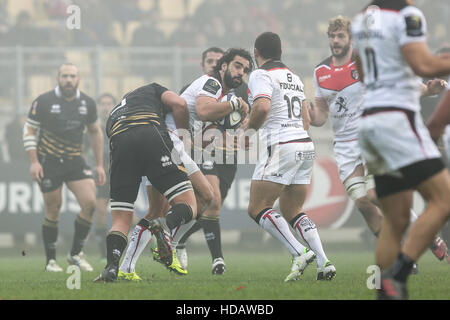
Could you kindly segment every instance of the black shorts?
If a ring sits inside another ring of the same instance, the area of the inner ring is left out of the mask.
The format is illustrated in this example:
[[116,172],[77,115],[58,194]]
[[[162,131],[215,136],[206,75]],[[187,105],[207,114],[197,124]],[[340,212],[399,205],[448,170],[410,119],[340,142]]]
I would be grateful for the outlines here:
[[59,188],[62,184],[67,182],[85,179],[93,179],[93,174],[91,169],[82,157],[78,157],[71,159],[58,158],[50,156],[39,156],[39,161],[43,168],[44,176],[41,180],[40,189],[43,193],[51,192]]
[[218,164],[214,162],[206,160],[202,163],[200,167],[201,171],[204,175],[214,175],[218,177],[220,182],[220,190],[222,201],[222,203],[225,199],[234,180],[236,174],[237,168],[237,163],[229,164]]
[[138,194],[142,176],[146,176],[154,187],[170,201],[176,196],[188,190],[192,190],[192,186],[185,172],[184,168],[177,165],[172,160],[171,153],[173,149],[173,144],[166,130],[150,123],[149,125],[140,125],[113,136],[110,142],[110,187],[111,209],[116,210],[133,211],[135,202]]
[[388,196],[399,192],[416,188],[421,183],[425,181],[441,171],[445,168],[443,161],[439,158],[435,158],[433,159],[429,159],[417,162],[399,169],[398,176],[391,175],[389,174],[374,176],[377,197],[380,198]]

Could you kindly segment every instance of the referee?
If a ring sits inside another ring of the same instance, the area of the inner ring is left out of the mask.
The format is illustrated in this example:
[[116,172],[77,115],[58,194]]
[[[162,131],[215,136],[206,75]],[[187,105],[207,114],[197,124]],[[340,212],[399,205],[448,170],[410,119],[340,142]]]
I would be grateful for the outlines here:
[[87,126],[96,162],[95,171],[98,185],[103,185],[105,181],[105,173],[103,167],[103,134],[98,123],[96,105],[93,99],[78,90],[80,78],[77,67],[70,63],[64,63],[59,67],[57,75],[57,88],[41,95],[33,101],[24,129],[24,146],[30,160],[30,172],[32,179],[38,182],[43,195],[45,210],[45,217],[42,228],[43,239],[47,261],[45,271],[54,272],[61,272],[62,268],[56,263],[56,244],[58,233],[58,224],[62,200],[62,188],[63,182],[75,196],[81,209],[75,220],[75,229],[72,247],[67,259],[70,265],[78,265],[84,272],[93,270],[82,254],[82,248],[90,230],[96,203],[96,190],[93,173],[81,155],[83,134]]

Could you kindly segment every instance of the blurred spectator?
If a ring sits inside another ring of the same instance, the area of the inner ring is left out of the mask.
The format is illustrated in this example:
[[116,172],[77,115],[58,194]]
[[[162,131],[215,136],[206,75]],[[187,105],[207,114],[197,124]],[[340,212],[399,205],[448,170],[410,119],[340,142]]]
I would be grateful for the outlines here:
[[12,120],[12,121],[7,124],[5,130],[5,141],[10,162],[14,162],[16,163],[22,161],[27,161],[26,153],[23,147],[22,134],[23,136],[23,128],[27,118],[25,115],[16,115]]
[[27,11],[23,11],[18,14],[16,21],[16,24],[11,28],[8,34],[8,44],[12,46],[18,45],[29,46],[44,46],[48,45],[48,35],[45,29],[33,25],[33,21],[30,15]]

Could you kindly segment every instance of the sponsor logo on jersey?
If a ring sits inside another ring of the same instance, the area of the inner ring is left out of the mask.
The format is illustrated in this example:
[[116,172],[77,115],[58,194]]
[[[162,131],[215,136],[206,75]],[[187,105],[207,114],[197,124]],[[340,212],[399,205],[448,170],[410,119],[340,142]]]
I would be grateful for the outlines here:
[[351,76],[354,80],[358,80],[359,78],[359,74],[357,70],[355,69],[356,70],[351,70]]
[[283,90],[291,90],[296,91],[303,92],[303,91],[299,85],[294,83],[288,83],[280,82],[280,89]]
[[83,115],[87,115],[87,107],[84,105],[78,107],[79,114]]
[[61,108],[59,104],[53,104],[50,111],[52,113],[59,113],[61,112]]
[[161,162],[163,167],[166,167],[172,165],[172,161],[171,161],[169,156],[165,156],[165,155],[161,157]]
[[418,16],[406,16],[405,19],[407,35],[412,37],[416,37],[423,36],[424,34],[422,30],[422,22],[420,17]]
[[215,79],[211,78],[204,83],[203,90],[214,95],[217,94],[217,93],[220,88],[220,84]]
[[205,160],[202,164],[202,168],[205,170],[212,170],[213,168],[213,161],[207,160]]
[[342,111],[346,112],[348,111],[347,104],[347,98],[341,96],[336,99],[335,103],[339,108],[337,112],[342,112]]
[[322,82],[332,77],[331,76],[330,74],[326,74],[328,75],[321,76],[317,79],[319,80],[317,81]]

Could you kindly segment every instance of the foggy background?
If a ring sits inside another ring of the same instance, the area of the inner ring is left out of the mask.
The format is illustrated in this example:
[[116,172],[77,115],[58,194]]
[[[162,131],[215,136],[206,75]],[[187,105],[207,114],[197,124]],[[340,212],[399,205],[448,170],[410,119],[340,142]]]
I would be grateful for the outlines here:
[[[253,53],[253,43],[257,35],[268,30],[278,33],[282,39],[283,53],[282,59],[304,82],[308,99],[314,99],[312,75],[315,66],[330,55],[326,32],[329,19],[340,14],[351,18],[370,1],[356,0],[280,0],[37,0],[0,0],[0,169],[0,248],[19,243],[40,243],[40,227],[43,217],[39,204],[41,195],[36,186],[22,189],[17,194],[31,200],[28,204],[11,204],[12,181],[18,177],[32,186],[28,173],[28,160],[22,144],[22,127],[32,101],[39,95],[54,88],[57,68],[62,62],[71,62],[78,66],[81,76],[79,89],[95,99],[101,94],[107,92],[119,99],[130,90],[155,81],[177,92],[186,84],[202,74],[200,66],[202,51],[211,46],[217,46],[226,49],[230,47],[242,47]],[[450,15],[450,2],[446,0],[417,0],[415,4],[424,12],[428,25],[428,43],[433,52],[445,43],[450,43],[449,19]],[[233,232],[238,226],[254,230],[259,229],[245,213],[245,203],[236,206],[238,191],[229,200],[221,219],[225,231]],[[321,232],[324,242],[338,238],[350,241],[363,241],[365,225],[358,212],[353,212],[340,233],[325,226]],[[332,137],[331,128],[328,122],[323,128],[311,128],[310,133],[314,140],[319,158],[332,156]],[[72,14],[66,11],[70,5],[78,5],[80,16],[79,28],[68,29],[68,21]],[[68,234],[72,232],[73,215],[68,217],[63,214],[60,219]],[[70,203],[67,210],[76,214],[76,206],[70,210]],[[202,231],[195,235],[203,238]],[[239,218],[233,218],[232,214],[239,214]],[[18,183],[14,187],[24,187]]]

